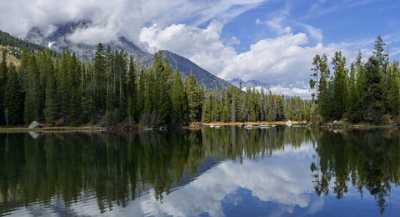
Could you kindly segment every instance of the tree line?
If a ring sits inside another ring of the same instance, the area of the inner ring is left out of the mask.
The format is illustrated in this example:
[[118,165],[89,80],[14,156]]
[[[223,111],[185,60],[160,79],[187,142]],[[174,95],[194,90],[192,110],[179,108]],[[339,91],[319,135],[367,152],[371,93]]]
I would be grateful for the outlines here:
[[314,90],[313,99],[315,99],[316,106],[314,111],[322,121],[328,121],[345,119],[351,122],[362,122],[377,123],[390,122],[396,118],[399,114],[400,108],[400,82],[399,78],[400,72],[399,64],[396,62],[391,62],[385,49],[385,44],[382,38],[378,37],[375,42],[372,56],[365,60],[360,52],[354,62],[348,66],[346,59],[341,51],[337,51],[332,58],[330,66],[327,55],[316,55],[313,60],[313,65],[310,83],[310,87]]
[[192,76],[182,79],[179,73],[171,69],[168,64],[164,63],[159,55],[155,55],[155,59],[153,65],[147,69],[141,69],[124,51],[112,51],[99,43],[93,63],[83,63],[73,54],[67,50],[57,56],[47,51],[31,52],[23,51],[18,69],[13,64],[7,65],[4,52],[0,66],[0,125],[17,125],[28,124],[34,121],[42,121],[52,125],[79,125],[89,123],[96,123],[113,124],[125,121],[132,123],[141,123],[147,126],[181,125],[199,118],[202,104],[203,89],[199,86]]
[[212,122],[216,121],[229,122],[243,122],[247,121],[251,122],[264,121],[281,121],[285,120],[302,121],[306,121],[310,120],[311,114],[311,101],[303,99],[299,97],[286,97],[282,95],[275,95],[270,92],[261,90],[251,89],[244,91],[234,87],[230,87],[226,90],[217,92],[209,92],[205,98],[202,114],[202,122]]
[[208,91],[201,87],[191,74],[183,79],[179,72],[174,70],[162,58],[160,54],[156,54],[152,65],[147,68],[141,67],[123,51],[110,49],[98,44],[93,62],[82,62],[72,53],[66,50],[61,54],[57,55],[47,50],[30,51],[26,50],[22,52],[19,67],[7,63],[5,50],[0,63],[0,125],[27,125],[34,121],[43,122],[50,126],[94,124],[112,125],[124,123],[130,126],[137,123],[147,127],[172,126],[180,126],[193,122],[206,121],[251,121],[291,119],[296,120],[304,120],[309,118],[309,112],[310,102],[297,98],[287,98],[254,90],[242,91],[234,87],[218,91]]

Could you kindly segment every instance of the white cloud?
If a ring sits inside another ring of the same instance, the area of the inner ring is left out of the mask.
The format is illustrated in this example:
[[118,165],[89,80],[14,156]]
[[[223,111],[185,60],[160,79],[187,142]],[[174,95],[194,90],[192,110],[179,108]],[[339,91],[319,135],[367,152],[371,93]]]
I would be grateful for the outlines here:
[[302,25],[310,36],[315,40],[318,42],[322,42],[323,38],[323,35],[322,30],[319,29],[307,24],[302,24]]
[[[285,152],[274,152],[272,156],[260,160],[252,160],[244,159],[242,163],[230,161],[225,161],[219,164],[186,185],[175,189],[171,193],[163,195],[163,201],[158,201],[154,195],[155,191],[151,191],[134,201],[124,208],[115,207],[111,215],[122,215],[130,213],[140,216],[144,215],[149,216],[173,216],[177,217],[196,216],[207,213],[211,216],[220,217],[224,216],[222,205],[222,201],[229,195],[233,194],[239,189],[246,189],[252,193],[252,196],[263,202],[271,202],[280,207],[270,212],[281,212],[282,217],[294,211],[296,207],[301,207],[311,212],[315,212],[323,206],[323,200],[317,197],[313,197],[314,192],[312,179],[312,175],[304,175],[310,172],[309,166],[313,159],[314,150],[311,144],[306,144],[297,149],[290,146],[285,146]],[[71,209],[77,209],[79,214],[83,211],[80,206],[75,206]]]
[[12,1],[0,1],[0,29],[22,36],[33,26],[38,26],[49,32],[53,31],[55,25],[68,21],[91,20],[92,22],[88,28],[80,29],[69,36],[72,41],[77,42],[95,43],[110,40],[118,36],[123,35],[152,52],[163,49],[170,50],[188,58],[207,70],[225,79],[240,78],[244,80],[262,80],[279,87],[282,91],[294,93],[301,91],[292,88],[303,88],[307,82],[312,58],[317,53],[331,53],[339,48],[353,46],[345,43],[324,45],[322,41],[323,36],[322,31],[309,25],[303,24],[304,32],[294,32],[290,26],[285,25],[289,10],[288,6],[266,21],[258,19],[256,23],[265,25],[276,33],[277,37],[264,38],[251,44],[245,52],[237,52],[234,47],[240,43],[238,38],[223,39],[221,35],[224,24],[238,15],[255,7],[269,0],[226,0],[204,1],[180,0],[169,1],[151,0],[75,0],[63,1],[41,0],[14,0]]
[[186,57],[199,64],[205,69],[218,75],[223,70],[224,66],[229,64],[233,57],[236,56],[236,52],[233,47],[224,45],[220,37],[223,25],[219,22],[215,21],[209,24],[207,28],[202,28],[194,27],[183,24],[174,24],[165,28],[161,28],[156,25],[142,29],[139,39],[141,43],[143,43],[147,46],[149,51],[154,52],[160,50],[169,50]]
[[212,22],[206,29],[188,26],[183,24],[177,25],[172,25],[163,29],[155,25],[147,28],[143,29],[140,35],[140,41],[148,46],[149,50],[153,52],[162,49],[167,49],[187,57],[217,75],[226,79],[230,79],[239,77],[244,80],[262,80],[271,83],[277,82],[294,83],[300,81],[307,81],[312,58],[316,53],[332,53],[335,49],[327,47],[320,43],[314,46],[309,45],[309,36],[305,33],[289,33],[273,38],[265,38],[251,45],[248,51],[237,53],[234,48],[223,43],[221,37],[221,31],[222,25],[217,22]]
[[[121,34],[128,36],[137,43],[138,34],[142,28],[150,24],[154,23],[162,27],[168,26],[175,23],[180,23],[190,20],[190,23],[195,26],[202,24],[212,19],[217,20],[222,23],[226,22],[240,14],[257,6],[267,0],[222,0],[208,1],[176,0],[172,1],[162,0],[115,0],[111,1],[107,0],[71,0],[65,1],[43,0],[14,0],[10,1],[0,1],[0,29],[23,37],[31,27],[36,27],[47,28],[52,25],[58,24],[70,21],[76,21],[84,19],[93,21],[93,26],[87,30],[87,33],[82,30],[73,37],[74,40],[86,40],[89,38],[95,38],[106,39]],[[113,35],[110,34],[112,29]]]
[[275,18],[274,18],[265,22],[266,25],[278,34],[287,34],[291,32],[293,32],[292,31],[291,27],[287,26],[283,26],[282,23],[283,18],[281,17],[277,17]]
[[[251,88],[261,92],[267,93],[271,92],[272,94],[290,96],[298,96],[303,98],[304,99],[310,99],[311,97],[311,91],[309,88],[305,87],[296,87],[292,85],[287,86],[277,85],[273,85],[269,87],[268,88],[263,86],[256,86]],[[251,89],[246,87],[245,88],[241,88],[245,91]]]
[[139,39],[152,52],[159,50],[170,50],[190,59],[204,68],[222,78],[229,80],[236,78],[240,78],[245,81],[250,80],[257,80],[266,82],[271,85],[271,89],[276,93],[288,95],[296,95],[304,97],[309,96],[308,83],[312,59],[315,55],[324,53],[330,56],[339,49],[343,51],[350,61],[355,57],[359,49],[365,48],[367,42],[352,42],[332,44],[322,44],[323,35],[322,31],[309,25],[303,24],[304,32],[298,32],[294,33],[291,28],[287,28],[282,25],[276,26],[279,31],[278,36],[265,38],[258,41],[250,45],[248,50],[241,52],[237,52],[230,43],[225,43],[221,36],[223,24],[214,20],[205,28],[194,27],[183,24],[176,24],[163,28],[157,25],[142,29]]

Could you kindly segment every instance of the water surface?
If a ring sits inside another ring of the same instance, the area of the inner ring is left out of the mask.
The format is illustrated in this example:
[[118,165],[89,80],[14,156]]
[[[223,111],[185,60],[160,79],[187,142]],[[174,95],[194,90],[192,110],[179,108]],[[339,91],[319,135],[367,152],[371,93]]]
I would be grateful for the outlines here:
[[84,134],[58,134],[33,136],[28,134],[0,134],[0,216],[167,216],[188,217],[281,216],[364,216],[399,216],[400,209],[400,135],[398,130],[385,130],[338,132],[311,131],[305,128],[275,128],[259,130],[248,130],[236,128],[206,129],[196,132],[164,133],[147,133],[126,135]]

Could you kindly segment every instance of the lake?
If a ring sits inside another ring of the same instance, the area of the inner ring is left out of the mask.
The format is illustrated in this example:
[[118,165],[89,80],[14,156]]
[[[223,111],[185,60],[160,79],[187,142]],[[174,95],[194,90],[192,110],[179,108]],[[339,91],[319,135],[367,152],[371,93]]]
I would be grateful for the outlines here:
[[249,130],[237,128],[205,129],[193,132],[159,133],[152,132],[123,135],[99,134],[0,134],[0,216],[123,216],[230,217],[259,217],[318,216],[322,217],[335,216],[341,217],[400,216],[400,130],[383,130],[332,132],[302,128],[277,127],[266,129]]

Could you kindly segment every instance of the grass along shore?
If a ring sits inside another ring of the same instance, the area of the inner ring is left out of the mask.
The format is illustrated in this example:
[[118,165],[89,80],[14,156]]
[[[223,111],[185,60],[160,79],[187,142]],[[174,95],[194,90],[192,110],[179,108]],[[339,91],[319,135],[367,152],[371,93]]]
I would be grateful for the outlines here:
[[24,133],[31,132],[52,133],[65,133],[84,132],[93,133],[100,132],[104,132],[108,129],[102,127],[96,126],[82,126],[74,127],[70,126],[58,127],[52,127],[32,128],[25,127],[21,126],[23,127],[0,127],[0,133]]
[[[26,126],[17,126],[15,127],[0,127],[0,133],[23,133],[32,132],[55,133],[60,133],[87,132],[91,133],[92,132],[103,132],[110,131],[111,128],[96,126],[73,126],[51,127],[47,127],[30,128]],[[213,122],[205,123],[199,122],[193,123],[188,126],[182,128],[193,130],[200,129],[204,127],[211,127],[234,126],[243,127],[272,126],[293,126],[291,125],[299,126],[303,126],[309,123],[302,121],[262,121],[260,122]],[[152,129],[156,130],[159,128],[147,128],[138,126],[134,126],[133,130],[134,129],[141,130]]]
[[217,122],[201,123],[202,125],[210,127],[217,126],[246,126],[253,127],[266,125],[264,126],[290,126],[294,125],[299,126],[303,126],[308,124],[308,122],[304,121],[260,121],[256,122]]

